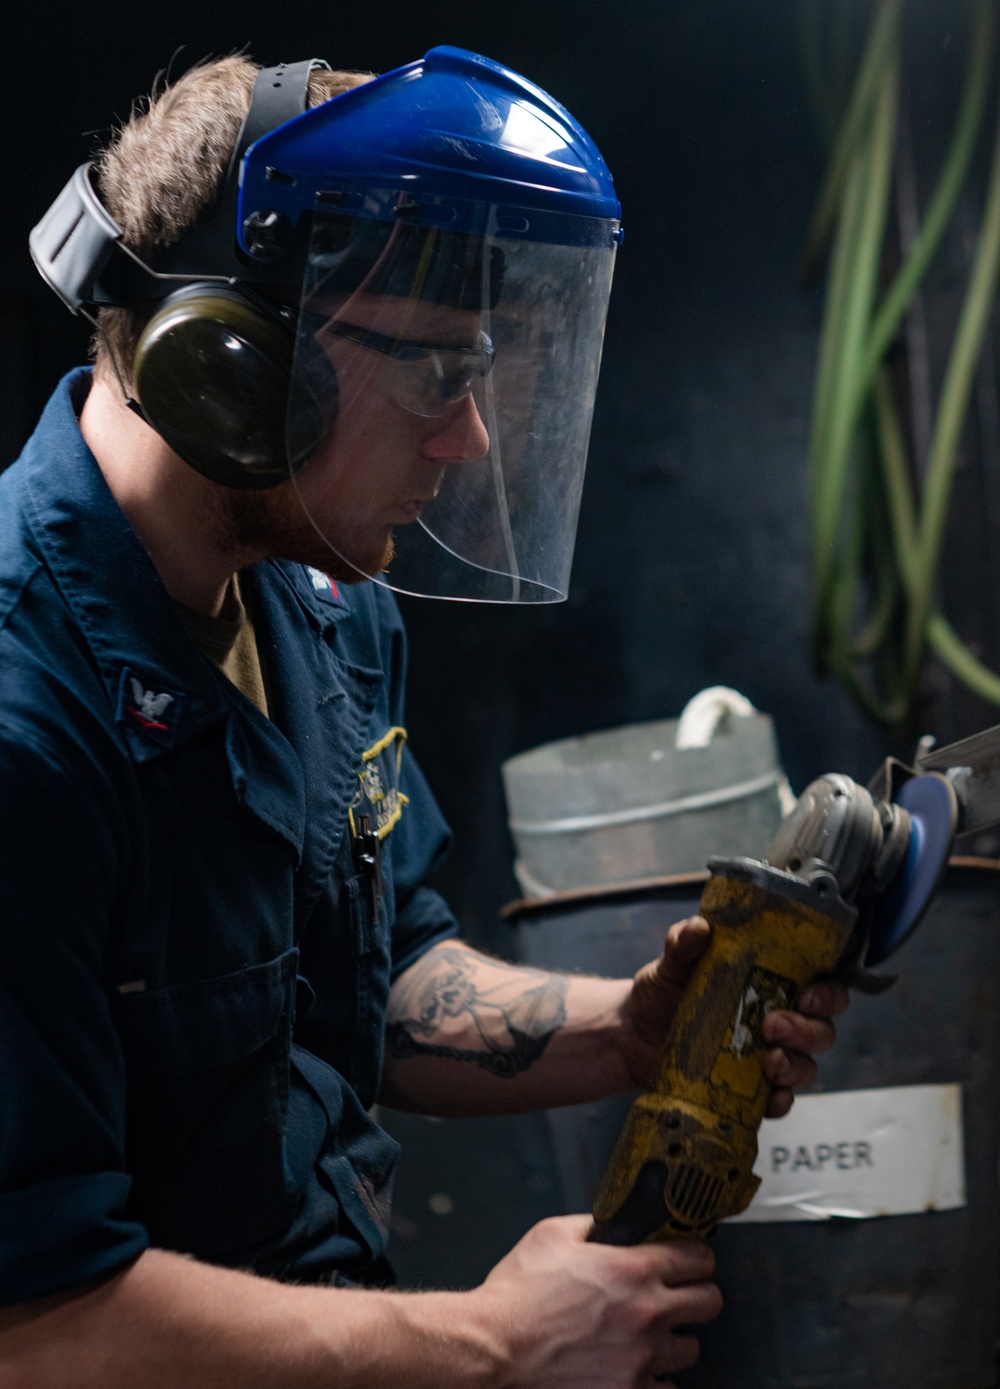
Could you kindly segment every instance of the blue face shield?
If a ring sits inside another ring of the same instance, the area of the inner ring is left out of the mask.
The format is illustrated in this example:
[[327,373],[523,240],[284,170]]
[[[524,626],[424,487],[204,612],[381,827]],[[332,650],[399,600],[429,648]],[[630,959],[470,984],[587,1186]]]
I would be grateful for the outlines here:
[[332,422],[293,479],[304,511],[342,562],[400,592],[502,602],[556,602],[567,593],[615,250],[606,227],[597,221],[578,228],[582,244],[565,245],[531,239],[529,215],[522,235],[504,234],[496,204],[466,204],[460,211],[468,230],[457,233],[411,223],[377,224],[385,243],[354,290],[345,290],[339,267],[375,238],[372,226],[360,224],[339,250],[328,249],[343,229],[318,213],[302,294],[288,415],[289,456],[296,456],[318,419]]
[[71,309],[140,303],[156,305],[135,351],[133,405],[187,462],[223,487],[265,489],[290,483],[310,524],[339,562],[329,567],[414,594],[503,602],[550,602],[566,597],[615,253],[621,234],[615,190],[599,152],[575,120],[540,89],[498,64],[461,50],[438,47],[420,60],[305,111],[311,61],[261,71],[217,207],[171,245],[141,259],[102,206],[87,165],[77,171],[31,236],[32,252],[43,276]]
[[249,150],[240,203],[244,219],[269,196],[276,214],[287,216],[274,194],[302,196],[312,183],[287,420],[287,449],[295,488],[308,519],[344,566],[403,593],[498,602],[552,602],[566,597],[619,227],[611,180],[599,154],[580,127],[544,93],[495,63],[443,48],[413,65],[340,96],[265,137]]

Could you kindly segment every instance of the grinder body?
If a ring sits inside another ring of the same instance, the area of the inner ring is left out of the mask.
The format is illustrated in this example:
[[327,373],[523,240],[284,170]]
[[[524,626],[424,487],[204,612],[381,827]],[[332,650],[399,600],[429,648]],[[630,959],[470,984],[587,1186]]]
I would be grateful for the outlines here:
[[[763,1071],[762,1024],[769,1011],[792,1008],[802,987],[831,972],[864,991],[878,993],[894,981],[866,968],[887,958],[917,924],[943,872],[959,822],[959,800],[952,779],[937,772],[920,772],[889,759],[867,789],[845,776],[831,773],[810,784],[782,825],[765,861],[750,858],[712,859],[700,910],[713,929],[710,943],[687,985],[667,1039],[654,1088],[633,1104],[594,1205],[593,1241],[623,1245],[710,1235],[721,1220],[745,1210],[759,1183],[752,1170],[757,1156],[757,1135],[770,1092]],[[1000,737],[989,736],[977,763],[988,770],[998,763]],[[989,807],[1000,821],[1000,780]],[[968,779],[977,786],[986,774],[980,770]]]
[[760,1027],[770,1011],[792,1007],[800,989],[841,962],[854,934],[858,911],[842,899],[833,873],[819,867],[806,879],[752,859],[713,860],[699,910],[712,926],[712,938],[683,995],[661,1059],[656,1085],[632,1105],[594,1206],[594,1241],[623,1245],[677,1238],[702,1238],[712,1233],[720,1220],[744,1210],[760,1183],[752,1171],[757,1154],[757,1134],[770,1092],[761,1065],[764,1049]]

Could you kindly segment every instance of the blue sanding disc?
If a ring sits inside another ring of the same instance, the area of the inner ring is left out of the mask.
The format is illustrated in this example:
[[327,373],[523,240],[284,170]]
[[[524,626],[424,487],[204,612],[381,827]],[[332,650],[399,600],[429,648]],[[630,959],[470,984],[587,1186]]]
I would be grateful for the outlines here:
[[917,925],[936,890],[948,861],[957,825],[958,805],[954,788],[945,777],[932,773],[906,780],[895,797],[895,803],[907,811],[911,820],[911,836],[906,860],[895,885],[875,908],[865,962],[866,968],[880,964],[896,951]]

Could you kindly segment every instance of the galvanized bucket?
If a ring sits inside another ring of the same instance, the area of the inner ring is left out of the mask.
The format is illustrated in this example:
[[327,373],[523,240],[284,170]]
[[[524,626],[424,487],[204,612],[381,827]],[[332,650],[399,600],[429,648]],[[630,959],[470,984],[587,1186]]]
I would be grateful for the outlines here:
[[[703,1350],[700,1365],[678,1378],[682,1389],[989,1389],[995,1386],[1000,1296],[1000,865],[992,861],[955,859],[925,921],[891,962],[899,983],[882,997],[856,997],[838,1025],[838,1046],[821,1060],[817,1089],[839,1091],[933,1084],[961,1084],[967,1204],[962,1208],[872,1219],[725,1225],[714,1240],[725,1307],[719,1321],[700,1334]],[[658,952],[667,923],[697,909],[702,874],[630,891],[567,894],[547,902],[520,903],[508,914],[519,923],[524,959],[537,966],[627,976]],[[567,1210],[588,1210],[628,1106],[625,1098],[551,1112],[549,1116]]]
[[508,760],[503,768],[511,830],[517,850],[515,872],[526,895],[538,897],[587,884],[612,883],[682,872],[705,863],[712,854],[763,855],[782,818],[782,774],[771,719],[755,711],[723,722],[706,746],[677,748],[678,719],[638,724],[543,745]]

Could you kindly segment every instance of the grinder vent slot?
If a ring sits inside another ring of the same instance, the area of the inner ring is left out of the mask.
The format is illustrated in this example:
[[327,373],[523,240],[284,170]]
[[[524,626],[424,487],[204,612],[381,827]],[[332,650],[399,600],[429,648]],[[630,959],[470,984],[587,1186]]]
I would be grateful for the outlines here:
[[716,1213],[721,1209],[726,1189],[723,1181],[711,1173],[687,1163],[672,1164],[665,1190],[666,1203],[673,1223],[693,1227],[712,1225],[716,1223]]

